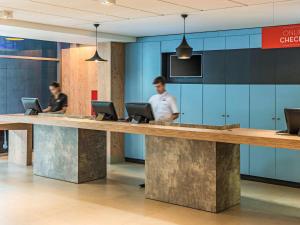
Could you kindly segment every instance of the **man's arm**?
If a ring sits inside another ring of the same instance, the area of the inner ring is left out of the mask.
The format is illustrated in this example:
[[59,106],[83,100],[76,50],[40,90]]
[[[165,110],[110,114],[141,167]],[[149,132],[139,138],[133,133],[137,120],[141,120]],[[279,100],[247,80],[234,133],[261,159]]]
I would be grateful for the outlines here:
[[173,121],[177,119],[179,116],[179,111],[177,106],[176,99],[175,97],[171,97],[170,104],[172,112],[172,114],[171,118]]
[[177,119],[178,117],[179,119],[179,113],[173,113],[171,117],[171,118],[173,121]]
[[57,113],[61,114],[65,114],[67,110],[68,104],[68,96],[66,96],[62,99],[62,103],[63,105],[62,110],[58,111]]
[[67,110],[67,107],[66,106],[62,108],[62,110],[55,112],[53,113],[58,114],[65,114]]
[[43,110],[43,113],[46,113],[51,112],[51,106],[48,106],[47,108]]

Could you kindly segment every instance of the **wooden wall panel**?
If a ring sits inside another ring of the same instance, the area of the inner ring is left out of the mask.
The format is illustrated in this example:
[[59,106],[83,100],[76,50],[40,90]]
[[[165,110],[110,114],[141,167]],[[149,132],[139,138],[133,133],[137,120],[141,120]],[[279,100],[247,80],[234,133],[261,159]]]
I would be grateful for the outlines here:
[[[90,115],[91,111],[91,90],[98,90],[98,99],[104,101],[110,101],[114,102],[117,113],[119,117],[123,117],[124,113],[124,82],[125,60],[125,46],[121,43],[99,43],[99,51],[102,58],[109,60],[106,62],[86,62],[85,60],[93,55],[95,51],[94,47],[79,46],[79,47],[62,50],[62,70],[61,74],[62,90],[69,96],[69,105],[67,114],[72,115]],[[117,162],[124,161],[124,139],[123,134],[108,132],[107,139],[108,162]]]
[[69,99],[69,106],[66,114],[73,115],[91,115],[91,90],[99,90],[99,72],[98,65],[93,62],[86,62],[85,60],[93,55],[95,51],[95,47],[77,47],[79,48],[62,49],[62,56],[61,78],[62,88],[63,92],[67,94]]

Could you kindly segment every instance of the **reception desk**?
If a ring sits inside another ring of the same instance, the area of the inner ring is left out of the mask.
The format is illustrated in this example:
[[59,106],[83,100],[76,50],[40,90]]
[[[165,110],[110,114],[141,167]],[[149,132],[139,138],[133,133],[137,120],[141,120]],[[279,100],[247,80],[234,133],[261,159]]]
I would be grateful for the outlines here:
[[300,149],[300,137],[287,135],[278,135],[275,131],[267,130],[243,129],[236,126],[196,126],[156,124],[134,124],[123,122],[97,121],[83,118],[76,118],[45,116],[1,115],[0,120],[6,125],[13,124],[19,126],[34,126],[34,148],[35,152],[34,169],[34,174],[47,177],[76,183],[80,183],[106,177],[106,131],[112,132],[142,134],[146,135],[146,186],[145,193],[147,198],[213,212],[219,212],[240,203],[240,159],[239,144],[247,144],[290,149]]

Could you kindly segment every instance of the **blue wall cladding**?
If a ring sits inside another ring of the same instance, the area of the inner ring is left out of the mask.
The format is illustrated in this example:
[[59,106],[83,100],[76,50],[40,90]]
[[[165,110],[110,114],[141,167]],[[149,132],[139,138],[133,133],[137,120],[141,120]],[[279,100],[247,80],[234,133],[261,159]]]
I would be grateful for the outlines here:
[[22,41],[12,41],[6,40],[6,37],[1,37],[0,35],[0,55],[11,55],[26,56],[45,57],[52,58],[56,58],[57,56],[57,42],[55,42],[36,40],[26,39]]
[[[42,61],[18,59],[8,59],[0,58],[0,114],[11,113],[20,113],[24,111],[21,102],[21,97],[38,97],[40,100],[43,107],[46,107],[50,96],[48,85],[53,81],[57,80],[57,62],[49,61]],[[57,57],[57,42],[52,42],[35,40],[13,41],[7,41],[4,37],[0,37],[0,55],[10,55],[55,58]]]

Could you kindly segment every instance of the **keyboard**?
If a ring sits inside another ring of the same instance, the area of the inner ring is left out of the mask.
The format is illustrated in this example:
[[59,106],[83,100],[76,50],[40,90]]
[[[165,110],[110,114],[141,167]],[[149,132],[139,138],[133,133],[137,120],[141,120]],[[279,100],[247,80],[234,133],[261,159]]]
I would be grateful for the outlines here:
[[278,134],[287,134],[288,132],[288,130],[281,130],[276,132]]

